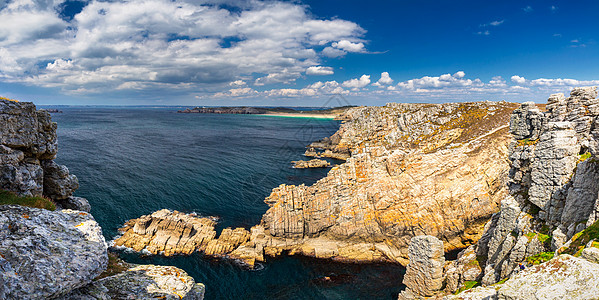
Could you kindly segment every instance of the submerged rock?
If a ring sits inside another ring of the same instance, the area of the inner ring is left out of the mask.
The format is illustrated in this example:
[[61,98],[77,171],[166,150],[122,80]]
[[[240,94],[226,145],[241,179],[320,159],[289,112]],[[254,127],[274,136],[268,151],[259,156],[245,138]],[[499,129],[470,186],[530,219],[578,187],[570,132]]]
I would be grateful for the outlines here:
[[78,211],[66,210],[54,212],[42,209],[31,208],[13,205],[2,205],[0,209],[0,279],[3,283],[0,287],[0,294],[4,293],[5,297],[9,299],[38,299],[56,297],[87,284],[105,270],[107,262],[107,248],[101,229],[90,214]]

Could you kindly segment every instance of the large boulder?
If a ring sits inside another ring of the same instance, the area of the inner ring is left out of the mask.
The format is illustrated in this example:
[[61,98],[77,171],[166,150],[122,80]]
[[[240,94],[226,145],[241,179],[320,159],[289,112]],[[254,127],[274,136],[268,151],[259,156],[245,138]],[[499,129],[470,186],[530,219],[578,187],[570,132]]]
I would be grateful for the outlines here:
[[69,294],[62,297],[61,300],[74,299],[96,299],[100,300],[119,299],[168,299],[201,300],[204,298],[205,288],[203,284],[197,283],[184,271],[178,268],[169,266],[143,265],[139,265],[131,268],[124,272],[96,281],[89,285],[74,291]]
[[443,275],[443,270],[445,263],[443,243],[437,237],[424,235],[418,236],[412,238],[408,249],[409,253],[409,262],[404,276],[403,283],[407,287],[405,291],[400,294],[399,299],[417,299],[432,296],[442,290],[444,278]]
[[517,274],[504,283],[498,290],[498,299],[597,299],[599,296],[599,264],[589,262],[589,261],[568,255],[562,255],[558,257],[540,265],[531,267]]
[[63,200],[69,198],[79,186],[78,180],[76,176],[71,174],[66,166],[60,165],[51,160],[45,160],[41,162],[44,172],[44,180],[43,184],[44,188],[44,194],[49,197],[56,200]]
[[51,118],[49,113],[43,110],[38,111],[33,103],[0,100],[0,131],[0,144],[13,148],[21,149],[27,154],[38,159],[53,159],[57,152],[56,123],[51,122]]
[[11,205],[2,205],[0,209],[0,283],[0,294],[9,299],[45,299],[60,296],[89,283],[105,270],[107,262],[107,247],[101,229],[90,214],[81,211],[65,210],[52,212],[47,210]]

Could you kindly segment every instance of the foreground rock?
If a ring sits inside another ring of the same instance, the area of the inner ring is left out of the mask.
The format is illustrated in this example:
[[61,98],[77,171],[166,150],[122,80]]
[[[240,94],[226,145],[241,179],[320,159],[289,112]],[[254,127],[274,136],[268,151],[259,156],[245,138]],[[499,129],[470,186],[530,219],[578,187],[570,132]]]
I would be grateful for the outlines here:
[[[86,199],[72,196],[78,185],[77,178],[64,167],[53,162],[56,155],[56,123],[51,122],[49,114],[44,110],[37,111],[32,103],[0,100],[0,180],[0,189],[24,196],[46,196],[57,202],[57,207],[68,209],[52,211],[15,205],[0,205],[0,299],[53,299],[57,297],[64,299],[146,299],[152,295],[172,299],[203,299],[203,286],[197,285],[182,270],[172,267],[140,266],[125,275],[115,276],[98,281],[91,281],[106,270],[107,260],[107,247],[101,229],[88,212],[92,209]],[[83,290],[95,292],[83,294]]]
[[412,238],[409,247],[409,264],[407,265],[406,272],[404,276],[403,283],[407,288],[399,296],[399,300],[416,299],[423,299],[437,294],[443,289],[443,268],[445,264],[443,242],[432,236],[417,236]]
[[91,284],[75,291],[74,291],[60,299],[64,300],[73,299],[172,299],[199,300],[204,299],[205,288],[203,284],[199,283],[195,283],[194,279],[181,269],[170,266],[140,265],[133,267],[122,273],[95,281]]
[[[36,110],[34,103],[0,100],[0,158],[0,189],[11,191],[22,196],[46,196],[55,201],[59,206],[72,209],[85,210],[89,206],[84,199],[69,199],[78,187],[78,181],[75,175],[70,174],[68,168],[57,164],[53,161],[57,153],[57,139],[56,132],[57,124],[51,121],[51,115],[46,110]],[[78,203],[83,206],[79,207],[72,206]]]
[[456,296],[448,296],[443,299],[507,299],[513,300],[542,299],[597,299],[599,292],[599,264],[589,262],[586,260],[567,255],[563,255],[539,265],[530,267],[513,276],[508,280],[505,283],[485,288],[477,288],[463,292]]
[[407,263],[409,241],[415,235],[431,235],[443,240],[445,251],[467,247],[479,239],[489,218],[497,211],[499,203],[506,193],[505,179],[509,168],[507,160],[507,145],[511,138],[508,132],[509,115],[518,106],[508,103],[479,102],[475,103],[426,104],[389,104],[383,107],[362,107],[349,109],[345,114],[347,119],[333,136],[310,146],[338,155],[345,156],[346,162],[331,169],[327,176],[311,186],[280,185],[264,201],[271,207],[264,215],[260,224],[252,228],[250,240],[230,255],[248,261],[261,261],[267,256],[275,256],[286,253],[355,262],[368,262],[377,261]]
[[[593,261],[594,249],[583,249],[587,243],[591,244],[599,237],[592,234],[598,226],[597,219],[599,208],[599,188],[596,183],[599,179],[598,155],[599,151],[599,132],[596,125],[599,120],[599,102],[596,87],[574,88],[568,98],[561,94],[550,95],[547,105],[547,112],[542,112],[532,103],[525,103],[512,114],[510,129],[515,138],[510,145],[509,195],[502,200],[501,209],[486,226],[485,233],[478,243],[461,253],[459,260],[451,263],[447,270],[447,292],[453,292],[467,281],[477,281],[485,287],[514,276],[520,264],[528,265],[527,259],[543,252],[550,254],[554,252],[576,254],[583,252],[589,261]],[[474,265],[478,268],[466,267]],[[599,290],[594,290],[596,296]]]
[[38,299],[56,297],[87,284],[105,270],[107,262],[107,248],[101,229],[90,214],[78,211],[65,210],[58,212],[12,205],[0,206],[0,283],[0,295],[4,294],[5,299]]
[[291,162],[295,165],[292,167],[300,169],[309,168],[322,168],[329,167],[330,163],[324,160],[318,159],[311,159],[313,160],[306,161],[302,160],[298,161],[293,161]]
[[224,256],[249,239],[249,232],[241,227],[233,230],[229,228],[223,230],[217,240],[214,228],[216,223],[212,218],[198,217],[194,214],[188,214],[164,209],[154,213],[130,220],[120,230],[124,234],[114,241],[114,246],[123,246],[138,251],[146,250],[153,254],[161,254],[168,256],[179,254],[189,255],[196,251],[203,251],[206,255],[217,256]]

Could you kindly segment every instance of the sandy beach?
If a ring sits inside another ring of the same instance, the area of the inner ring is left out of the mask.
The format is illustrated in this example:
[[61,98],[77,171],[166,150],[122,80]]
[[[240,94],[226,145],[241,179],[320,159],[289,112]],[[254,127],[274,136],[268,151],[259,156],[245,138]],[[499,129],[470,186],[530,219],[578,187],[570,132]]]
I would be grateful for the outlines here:
[[267,112],[269,113],[261,114],[261,116],[283,117],[302,118],[308,118],[327,119],[333,119],[338,115],[336,114],[330,114],[306,113],[295,113]]

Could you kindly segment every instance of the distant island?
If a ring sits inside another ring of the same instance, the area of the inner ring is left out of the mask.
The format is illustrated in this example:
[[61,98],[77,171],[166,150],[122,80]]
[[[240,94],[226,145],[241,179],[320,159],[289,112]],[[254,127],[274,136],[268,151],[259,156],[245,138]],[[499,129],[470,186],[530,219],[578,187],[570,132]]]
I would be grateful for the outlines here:
[[201,107],[189,108],[177,111],[179,113],[219,114],[257,114],[270,116],[291,117],[325,118],[336,119],[344,119],[340,115],[353,106],[347,106],[323,109],[313,109],[309,110],[303,109],[297,109],[285,107],[255,107],[239,106],[237,107]]

